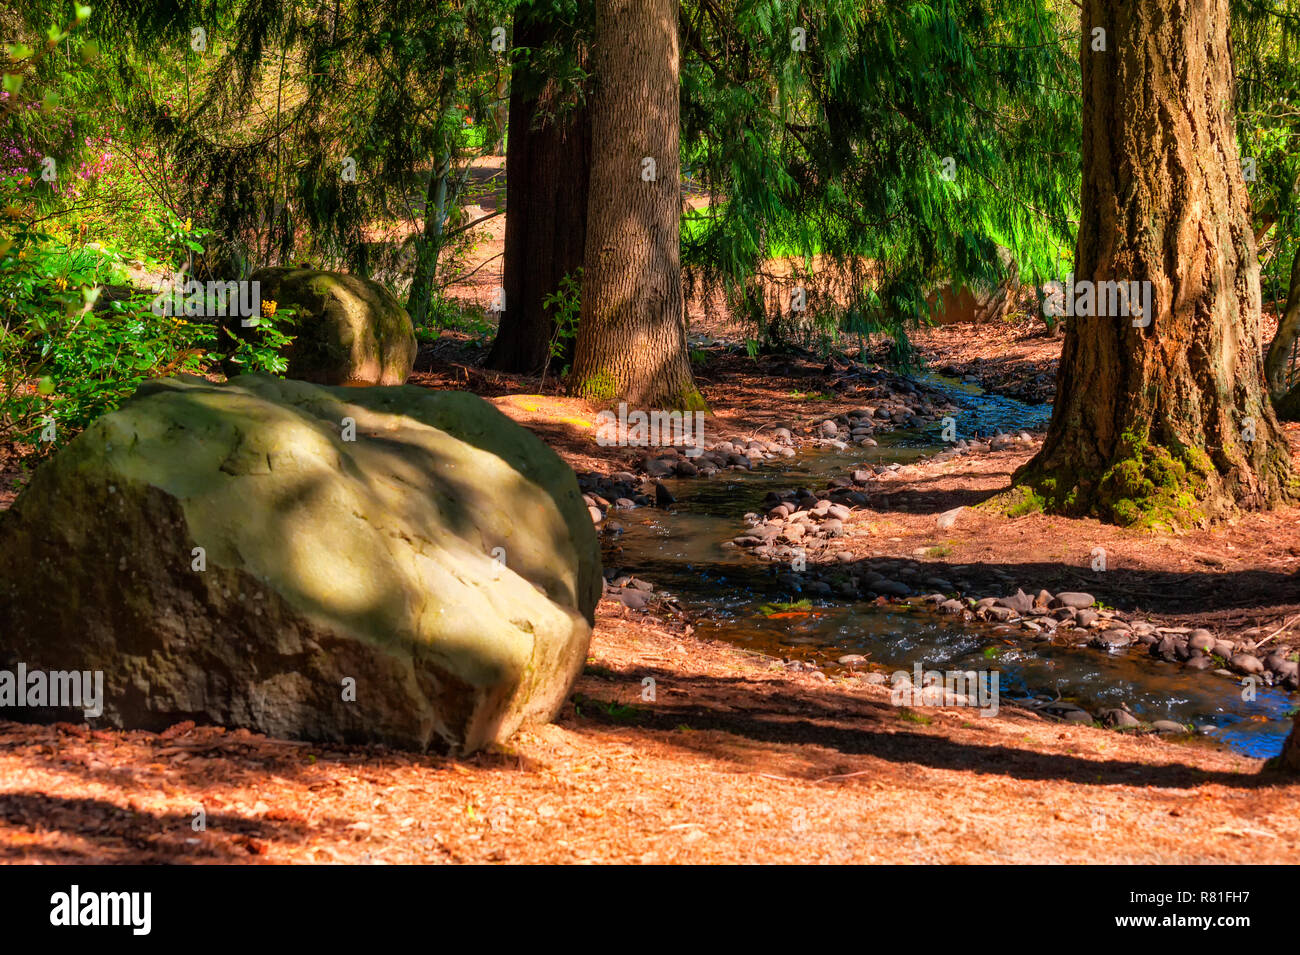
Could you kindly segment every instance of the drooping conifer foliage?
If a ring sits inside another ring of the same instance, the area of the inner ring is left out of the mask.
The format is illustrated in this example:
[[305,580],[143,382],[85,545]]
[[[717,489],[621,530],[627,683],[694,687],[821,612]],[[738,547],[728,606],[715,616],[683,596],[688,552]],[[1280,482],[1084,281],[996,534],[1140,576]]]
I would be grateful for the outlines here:
[[1027,277],[1044,278],[1067,269],[1078,194],[1078,109],[1077,16],[1060,4],[1033,0],[945,1],[927,4],[693,4],[683,11],[683,33],[690,56],[683,71],[683,143],[691,185],[726,198],[687,223],[684,257],[699,277],[728,285],[759,314],[771,311],[753,298],[753,279],[773,256],[795,259],[789,286],[801,285],[848,332],[891,331],[902,346],[906,328],[923,315],[926,293],[937,281],[996,283],[1003,273],[997,246],[1005,247]]

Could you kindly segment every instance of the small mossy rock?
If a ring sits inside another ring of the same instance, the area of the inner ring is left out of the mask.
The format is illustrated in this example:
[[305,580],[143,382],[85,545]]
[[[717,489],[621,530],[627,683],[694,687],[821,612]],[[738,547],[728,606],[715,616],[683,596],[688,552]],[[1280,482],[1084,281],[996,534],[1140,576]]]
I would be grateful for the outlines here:
[[[475,395],[407,387],[343,388],[251,375],[220,385],[189,377],[147,383],[117,412],[104,416],[41,467],[0,524],[0,667],[103,672],[104,723],[155,731],[188,719],[246,728],[274,736],[465,753],[507,737],[521,724],[553,719],[584,664],[601,578],[598,543],[572,470],[544,443]],[[81,719],[65,709],[48,712],[7,708],[3,719]]]
[[[301,268],[280,267],[260,270],[251,277],[260,284],[261,300],[276,302],[277,309],[290,306],[296,310],[291,331],[294,340],[283,353],[288,362],[286,377],[319,384],[356,386],[404,384],[411,374],[418,348],[410,316],[393,295],[377,283],[354,275]],[[227,375],[240,374],[241,368],[225,366]]]

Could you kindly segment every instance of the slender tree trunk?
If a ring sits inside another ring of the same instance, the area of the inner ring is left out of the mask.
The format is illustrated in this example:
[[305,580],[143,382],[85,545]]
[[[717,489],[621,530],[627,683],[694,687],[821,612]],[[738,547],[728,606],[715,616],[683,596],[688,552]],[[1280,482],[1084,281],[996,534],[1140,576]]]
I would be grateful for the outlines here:
[[[504,261],[506,305],[486,364],[493,369],[530,374],[539,373],[545,365],[554,329],[554,316],[543,307],[544,298],[557,291],[561,279],[582,267],[585,250],[591,141],[590,112],[581,100],[583,91],[562,91],[555,81],[535,71],[526,59],[515,66],[511,82],[507,152],[507,207]],[[515,46],[536,49],[565,41],[566,28],[531,6],[516,10],[513,35]],[[587,54],[580,43],[574,54],[579,67],[587,67]]]
[[415,327],[420,327],[425,323],[432,294],[435,286],[437,262],[440,251],[446,215],[447,189],[451,166],[451,161],[449,157],[434,168],[426,192],[425,222],[422,234],[416,241],[416,258],[411,285],[408,296],[407,310]]
[[[1089,314],[1068,319],[1052,421],[1041,452],[1015,477],[1041,493],[1048,507],[1126,523],[1193,525],[1240,507],[1267,508],[1292,493],[1288,450],[1265,389],[1261,354],[1259,265],[1231,119],[1232,77],[1227,38],[1230,0],[1084,0],[1082,17],[1083,161],[1082,211],[1076,255],[1076,281],[1150,283],[1153,316],[1147,327],[1135,327],[1133,316],[1098,314],[1096,295]],[[1096,50],[1096,27],[1104,30],[1105,51]]]
[[1300,335],[1300,251],[1298,249],[1291,268],[1287,301],[1274,338],[1265,356],[1265,372],[1269,390],[1279,414],[1286,418],[1300,418],[1300,383],[1288,388],[1288,376],[1296,340]]
[[509,80],[504,74],[497,84],[496,93],[498,104],[495,108],[496,125],[497,133],[491,152],[492,155],[497,156],[504,155],[505,137],[509,113],[509,106],[507,97],[509,90]]
[[569,387],[573,394],[604,401],[625,400],[636,407],[703,408],[689,365],[680,263],[679,54],[677,0],[598,0],[593,65],[597,85],[593,106],[593,155],[580,323]]

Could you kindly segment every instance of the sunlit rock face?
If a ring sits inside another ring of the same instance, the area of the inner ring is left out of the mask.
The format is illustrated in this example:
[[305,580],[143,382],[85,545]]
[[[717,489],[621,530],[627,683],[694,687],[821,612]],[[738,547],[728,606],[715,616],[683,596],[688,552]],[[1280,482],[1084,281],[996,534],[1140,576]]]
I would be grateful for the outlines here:
[[[508,736],[522,723],[553,718],[583,665],[601,584],[598,542],[572,471],[544,443],[474,395],[409,387],[335,388],[247,375],[220,386],[194,377],[147,383],[121,410],[102,418],[41,468],[0,524],[0,667],[21,661],[26,667],[104,672],[104,721],[113,726],[157,730],[186,719],[248,728],[275,736],[466,752]],[[76,712],[32,708],[2,711],[10,719],[81,719]]]

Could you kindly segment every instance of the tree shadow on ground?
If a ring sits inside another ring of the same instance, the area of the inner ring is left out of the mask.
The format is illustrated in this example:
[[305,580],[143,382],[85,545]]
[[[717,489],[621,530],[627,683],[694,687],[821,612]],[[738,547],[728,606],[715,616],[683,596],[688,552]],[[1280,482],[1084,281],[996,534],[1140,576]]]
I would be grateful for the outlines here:
[[[1086,592],[1108,605],[1125,611],[1188,618],[1200,616],[1212,621],[1225,619],[1225,613],[1253,612],[1268,620],[1300,612],[1300,579],[1293,573],[1255,569],[1219,572],[1200,571],[1180,572],[1128,567],[1098,571],[1062,562],[970,562],[958,564],[949,561],[911,558],[918,566],[917,589],[926,593],[925,579],[932,577],[951,581],[959,577],[975,584],[972,596],[1009,596],[1019,588],[1032,595],[1040,590]],[[837,565],[834,569],[855,576],[873,570],[890,577],[890,570],[909,558],[864,558]]]
[[[1006,488],[985,489],[963,488],[943,489],[930,492],[919,492],[909,489],[889,490],[887,485],[879,485],[867,491],[871,504],[867,507],[885,517],[892,510],[898,510],[900,504],[907,504],[906,514],[939,514],[960,506],[973,507],[991,499],[1004,492]],[[921,484],[941,480],[950,480],[951,476],[943,475],[938,477],[915,480],[909,484]]]
[[[657,738],[660,743],[712,758],[743,759],[743,743],[821,748],[825,755],[803,750],[798,754],[815,765],[810,781],[837,770],[842,756],[870,757],[892,763],[1034,781],[1058,780],[1085,785],[1142,785],[1181,789],[1216,783],[1249,790],[1287,782],[1256,774],[1209,770],[1181,762],[1143,762],[1126,759],[1097,759],[1011,747],[1001,737],[997,743],[979,743],[950,737],[946,726],[929,733],[910,728],[904,708],[893,706],[886,697],[870,698],[832,688],[818,689],[799,686],[794,693],[785,681],[716,677],[640,665],[617,674],[621,685],[639,687],[646,676],[655,679],[660,697],[652,706],[635,706],[633,716],[625,716],[616,695],[592,680],[583,681],[587,702],[578,715],[567,709],[561,721],[574,731],[597,736],[631,724]],[[746,696],[741,709],[735,697],[739,694]],[[723,734],[734,739],[719,741],[715,734]],[[1015,709],[1004,706],[1005,714],[1016,715]],[[1168,749],[1157,756],[1176,756]]]
[[[125,808],[106,800],[83,797],[62,797],[33,792],[7,793],[0,801],[0,819],[10,827],[43,832],[57,832],[74,844],[52,844],[46,839],[40,843],[41,860],[67,864],[104,863],[106,854],[121,856],[117,861],[145,864],[177,861],[178,856],[189,861],[225,863],[246,861],[258,851],[256,840],[303,844],[312,834],[312,828],[296,822],[275,822],[223,812],[206,812],[204,831],[195,832],[192,812],[155,812]],[[27,860],[27,845],[19,840],[0,840],[0,862],[21,863]],[[197,844],[187,844],[185,839],[198,839]],[[84,848],[75,843],[85,841]]]

